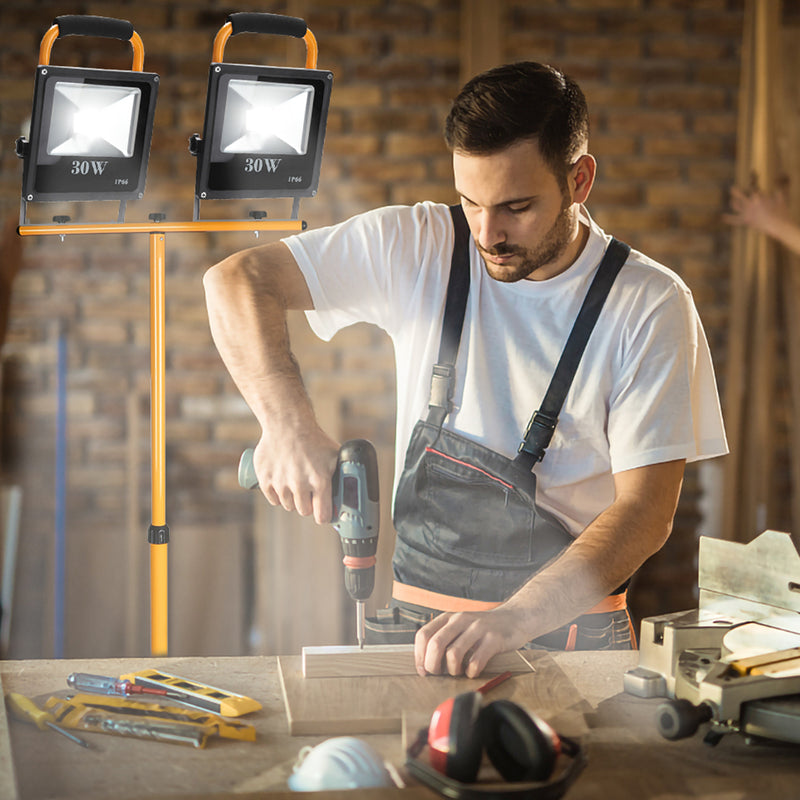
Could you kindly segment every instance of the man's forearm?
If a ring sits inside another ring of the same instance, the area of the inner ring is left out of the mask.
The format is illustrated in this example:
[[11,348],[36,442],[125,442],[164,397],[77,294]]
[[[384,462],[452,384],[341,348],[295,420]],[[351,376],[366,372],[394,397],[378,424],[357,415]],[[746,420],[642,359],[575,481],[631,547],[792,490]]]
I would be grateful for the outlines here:
[[524,639],[530,640],[566,624],[591,608],[620,586],[654,553],[664,544],[670,532],[670,526],[662,520],[655,520],[633,504],[614,504],[594,520],[562,555],[519,589],[505,604],[510,609],[516,609],[523,619]]
[[769,227],[764,229],[766,232],[796,254],[800,256],[800,226],[787,218],[780,218],[770,222]]
[[210,269],[204,278],[210,327],[217,348],[236,385],[261,425],[262,434],[254,453],[254,466],[261,490],[270,503],[304,515],[312,514],[319,524],[331,522],[331,482],[338,446],[318,425],[297,364],[291,352],[286,322],[287,309],[312,308],[310,295],[302,274],[287,247],[279,243],[237,254]]
[[210,328],[213,339],[223,361],[237,387],[264,430],[274,426],[299,425],[314,416],[305,390],[297,363],[291,351],[287,327],[287,300],[280,286],[266,280],[264,275],[268,268],[260,264],[259,250],[255,249],[232,256],[209,270],[204,277]]

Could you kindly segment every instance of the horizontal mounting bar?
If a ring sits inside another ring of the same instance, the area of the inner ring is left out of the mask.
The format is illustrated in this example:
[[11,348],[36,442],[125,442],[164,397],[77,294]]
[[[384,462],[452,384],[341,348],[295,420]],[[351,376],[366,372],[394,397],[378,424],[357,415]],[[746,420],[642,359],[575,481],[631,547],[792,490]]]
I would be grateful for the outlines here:
[[288,232],[301,231],[306,227],[302,220],[211,220],[205,221],[118,223],[48,224],[19,225],[18,232],[20,236],[51,235],[61,236],[83,234],[141,233],[180,233],[203,232],[243,232],[284,231]]

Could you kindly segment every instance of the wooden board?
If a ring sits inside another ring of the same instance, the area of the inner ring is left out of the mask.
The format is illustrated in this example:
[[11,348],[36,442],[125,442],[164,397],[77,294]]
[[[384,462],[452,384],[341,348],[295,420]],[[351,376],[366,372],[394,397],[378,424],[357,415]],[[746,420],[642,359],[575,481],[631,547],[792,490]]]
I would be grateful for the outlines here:
[[[426,723],[437,706],[446,699],[465,691],[474,691],[486,682],[486,677],[471,679],[446,676],[388,675],[375,676],[303,678],[300,656],[278,657],[278,667],[290,735],[355,735],[375,733],[393,733],[402,731],[404,716],[413,718],[415,724]],[[491,691],[486,700],[508,698],[550,720],[557,716],[559,725],[568,727],[571,735],[578,735],[586,729],[584,715],[593,709],[549,654],[542,651],[524,651],[534,669],[514,675]]]
[[[380,645],[366,646],[362,649],[357,646],[336,646],[302,647],[301,670],[304,678],[384,676],[416,675],[413,645]],[[519,651],[500,654],[491,659],[484,670],[484,674],[494,674],[510,671],[514,673],[532,671],[532,666]]]

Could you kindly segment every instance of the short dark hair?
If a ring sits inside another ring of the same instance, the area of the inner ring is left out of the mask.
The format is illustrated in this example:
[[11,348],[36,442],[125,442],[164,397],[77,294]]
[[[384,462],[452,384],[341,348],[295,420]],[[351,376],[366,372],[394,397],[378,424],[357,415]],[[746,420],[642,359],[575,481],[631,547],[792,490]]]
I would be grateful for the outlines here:
[[553,67],[533,62],[518,62],[489,70],[469,80],[455,99],[445,124],[445,140],[449,150],[473,154],[493,154],[523,139],[535,139],[544,159],[559,180],[565,182],[568,169],[588,142],[589,127],[588,110],[584,94],[576,82]]

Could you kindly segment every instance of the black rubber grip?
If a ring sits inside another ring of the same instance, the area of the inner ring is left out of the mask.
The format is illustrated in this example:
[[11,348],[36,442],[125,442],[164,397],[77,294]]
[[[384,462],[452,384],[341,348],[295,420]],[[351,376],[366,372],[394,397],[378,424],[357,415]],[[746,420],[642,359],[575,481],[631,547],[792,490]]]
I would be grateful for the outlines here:
[[71,35],[91,36],[118,39],[124,41],[130,41],[135,31],[132,23],[126,20],[90,15],[63,15],[55,18],[53,24],[58,26],[59,30],[58,38]]
[[241,33],[255,33],[274,34],[299,38],[303,38],[307,31],[307,25],[302,19],[278,14],[251,12],[238,12],[228,15],[227,19],[232,25],[232,36]]

